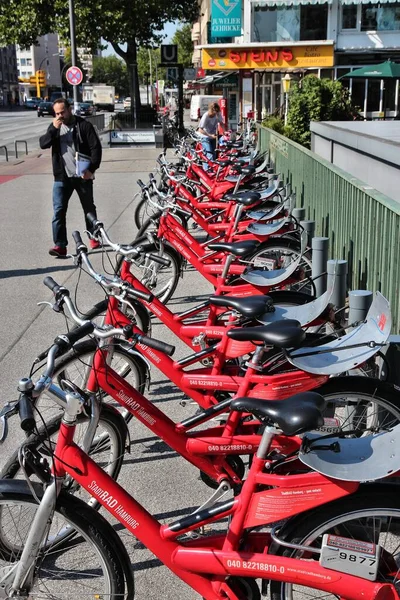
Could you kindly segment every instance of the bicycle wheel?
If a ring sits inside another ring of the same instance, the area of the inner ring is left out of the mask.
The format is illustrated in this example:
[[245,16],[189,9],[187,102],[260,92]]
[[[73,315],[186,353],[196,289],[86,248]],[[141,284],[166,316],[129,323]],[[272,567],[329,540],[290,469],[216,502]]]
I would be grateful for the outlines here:
[[333,377],[326,383],[315,390],[327,399],[328,405],[324,416],[337,419],[338,426],[343,431],[349,431],[350,436],[374,435],[384,430],[389,429],[400,423],[400,400],[399,395],[393,386],[377,379],[360,376],[350,376],[346,377]]
[[178,255],[173,249],[168,246],[164,246],[162,250],[155,246],[147,251],[164,258],[169,261],[169,266],[161,265],[149,258],[143,257],[136,260],[131,263],[130,271],[133,274],[162,302],[166,304],[175,291],[178,284],[181,268],[181,263]]
[[[160,207],[154,204],[151,204],[145,196],[137,203],[134,213],[134,220],[136,228],[140,230],[144,222],[151,218],[155,214],[160,212]],[[161,198],[157,198],[157,204],[162,204]]]
[[[286,542],[321,548],[323,534],[330,534],[364,542],[378,544],[382,547],[376,581],[392,583],[400,594],[400,571],[398,566],[400,562],[400,504],[397,486],[388,484],[362,486],[356,494],[336,501],[315,509],[289,521],[279,534]],[[318,599],[331,600],[338,599],[337,595],[294,584],[272,581],[271,586],[271,600],[289,600]],[[281,549],[278,554],[300,558],[304,553],[299,550]],[[318,555],[307,551],[307,563],[311,560],[318,560]]]
[[[290,240],[275,238],[271,238],[260,246],[255,253],[246,259],[246,264],[258,268],[264,268],[268,270],[278,269],[287,267],[298,258],[301,253],[299,244]],[[299,268],[301,275],[301,279],[284,286],[287,290],[299,291],[315,297],[316,293],[314,284],[311,279],[312,265],[310,258],[305,254],[303,254],[299,264]]]
[[[120,557],[124,555],[124,549],[111,525],[101,516],[83,503],[67,494],[61,493],[50,523],[46,539],[41,542],[39,554],[36,560],[33,584],[26,594],[30,598],[69,600],[73,598],[103,598],[109,600],[120,600],[126,597],[125,592],[124,574],[127,574]],[[39,507],[25,482],[0,482],[0,569],[3,577],[15,567],[23,549],[35,515]],[[74,530],[76,537],[73,544],[61,549],[58,542],[59,538],[58,532],[66,527]],[[41,489],[37,486],[38,495]],[[26,596],[21,589],[21,595]]]
[[[145,334],[151,336],[151,323],[150,316],[146,308],[138,301],[133,301],[132,303],[134,310],[133,311],[125,305],[121,305],[121,311],[128,316],[131,320],[135,322],[138,328]],[[108,305],[108,298],[105,298],[104,300],[94,305],[92,309],[82,316],[82,319],[94,321],[102,325],[103,324]]]
[[[101,409],[100,419],[88,453],[91,458],[116,481],[121,469],[127,444],[127,429],[120,414],[114,409],[104,404]],[[45,457],[51,466],[62,415],[58,415],[40,428],[23,442],[23,445],[31,450],[35,450]],[[19,449],[16,449],[0,472],[0,479],[25,479],[25,474],[18,459]],[[66,489],[97,510],[101,506],[96,499],[92,497],[72,479],[66,479]],[[82,446],[89,419],[82,414],[77,417],[77,425],[74,440],[78,446]],[[31,479],[35,481],[35,476],[29,473]]]
[[[63,380],[69,381],[83,390],[87,390],[87,385],[92,366],[93,355],[97,348],[97,341],[88,339],[75,345],[68,354],[57,360],[53,380],[57,385],[61,386]],[[107,362],[115,371],[141,393],[143,392],[149,379],[149,372],[146,362],[138,354],[123,347],[119,338],[113,338],[108,347],[109,352]],[[43,393],[36,405],[45,422],[60,414],[63,410],[48,393]],[[116,407],[120,407],[103,392],[100,392],[103,401],[108,401]],[[121,413],[127,423],[131,417],[129,412],[121,409]],[[40,420],[38,426],[43,425]]]

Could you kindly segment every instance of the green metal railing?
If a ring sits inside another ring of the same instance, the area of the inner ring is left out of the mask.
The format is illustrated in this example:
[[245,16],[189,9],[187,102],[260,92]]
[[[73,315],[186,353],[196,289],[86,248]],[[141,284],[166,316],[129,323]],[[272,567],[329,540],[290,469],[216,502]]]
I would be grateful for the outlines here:
[[261,149],[269,149],[272,162],[276,171],[286,183],[290,183],[297,199],[296,204],[306,209],[307,219],[316,221],[316,235],[330,237],[330,257],[348,260],[349,276],[349,289],[367,289],[373,291],[380,291],[390,301],[393,318],[393,333],[400,333],[400,204],[379,192],[305,148],[269,129],[260,126],[258,131]]

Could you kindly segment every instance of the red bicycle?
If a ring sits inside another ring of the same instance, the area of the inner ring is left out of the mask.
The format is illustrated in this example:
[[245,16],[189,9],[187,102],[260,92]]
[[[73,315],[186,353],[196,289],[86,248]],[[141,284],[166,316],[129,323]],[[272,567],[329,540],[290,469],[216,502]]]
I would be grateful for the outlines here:
[[[211,499],[194,512],[172,523],[162,524],[97,465],[74,441],[76,418],[82,404],[79,394],[66,394],[67,404],[53,456],[52,476],[40,456],[24,456],[25,463],[46,482],[45,487],[22,482],[0,482],[1,527],[8,534],[0,539],[2,587],[8,595],[68,598],[90,594],[112,600],[134,597],[133,574],[126,551],[110,525],[94,511],[60,489],[62,481],[70,477],[95,497],[100,504],[181,579],[206,600],[260,600],[260,590],[256,580],[261,579],[263,592],[270,584],[272,600],[321,596],[346,600],[399,600],[400,501],[398,484],[361,483],[353,453],[343,437],[307,434],[323,425],[324,398],[308,392],[280,402],[266,402],[240,397],[231,404],[231,410],[252,414],[265,425],[261,442],[240,493],[218,504]],[[275,436],[290,438],[297,435],[304,435],[298,458],[307,464],[319,460],[319,472],[289,474],[292,457],[282,457],[271,450]],[[377,460],[369,460],[370,478],[394,475],[400,466],[398,458],[387,464],[389,447],[399,436],[398,430],[383,432],[376,448],[384,448]],[[32,419],[32,388],[20,395],[20,413],[23,424]],[[202,528],[225,519],[225,527],[216,533],[201,536]],[[358,453],[366,454],[365,438],[350,441],[360,446]],[[346,473],[346,479],[331,476],[332,461],[337,465],[339,474]],[[72,543],[61,544],[67,530]],[[51,377],[53,365],[48,363],[46,378]],[[54,578],[55,563],[62,566]],[[189,534],[195,530],[199,532],[194,540]],[[85,559],[82,573],[82,555]]]

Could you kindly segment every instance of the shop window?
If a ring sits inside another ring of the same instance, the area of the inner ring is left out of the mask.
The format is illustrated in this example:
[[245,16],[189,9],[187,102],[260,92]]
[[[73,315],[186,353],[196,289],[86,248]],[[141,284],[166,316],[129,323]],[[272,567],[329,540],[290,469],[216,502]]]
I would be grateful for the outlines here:
[[379,111],[380,99],[380,80],[369,80],[368,83],[367,111],[368,112]]
[[364,108],[365,88],[365,81],[361,80],[352,79],[352,103],[357,107],[360,112],[363,112]]
[[252,42],[274,42],[278,41],[291,42],[300,40],[300,6],[291,6],[290,8],[280,7],[266,7],[265,5],[254,7],[253,13]]
[[300,41],[313,40],[327,40],[327,34],[328,4],[316,4],[314,5],[301,5],[300,10]]
[[361,10],[361,31],[369,31],[377,29],[377,15],[378,9],[376,5],[372,5],[368,4],[369,5],[362,5]]
[[334,72],[333,69],[321,69],[320,72],[320,76],[321,80],[323,78],[332,80]]
[[358,5],[353,4],[351,5],[342,5],[342,30],[352,30],[357,29]]

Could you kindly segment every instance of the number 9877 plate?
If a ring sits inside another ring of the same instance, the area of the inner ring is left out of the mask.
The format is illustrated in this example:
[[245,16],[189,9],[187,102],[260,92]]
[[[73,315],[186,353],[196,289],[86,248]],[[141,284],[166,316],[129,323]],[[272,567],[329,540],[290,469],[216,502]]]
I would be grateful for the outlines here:
[[380,550],[380,546],[373,543],[327,534],[323,536],[323,540],[319,562],[323,567],[364,578],[372,581],[376,580],[379,562]]

